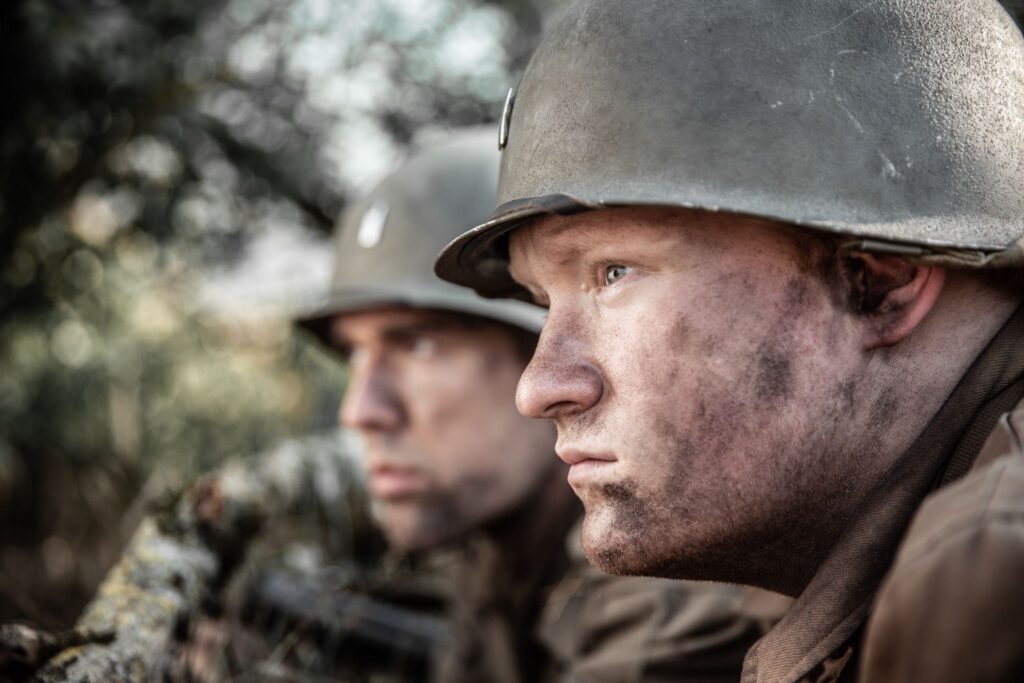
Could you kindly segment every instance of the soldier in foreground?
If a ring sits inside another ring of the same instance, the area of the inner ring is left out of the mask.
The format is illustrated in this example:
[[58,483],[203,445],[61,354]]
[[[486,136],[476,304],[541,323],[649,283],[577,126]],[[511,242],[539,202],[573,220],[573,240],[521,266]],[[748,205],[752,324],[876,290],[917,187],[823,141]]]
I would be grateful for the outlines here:
[[457,546],[453,600],[454,638],[440,660],[438,681],[735,681],[746,649],[758,635],[759,622],[740,613],[748,596],[735,587],[609,576],[590,568],[578,550],[579,503],[565,482],[567,467],[553,456],[554,431],[549,424],[522,418],[513,404],[516,384],[532,353],[544,311],[522,302],[488,301],[436,279],[432,271],[433,257],[444,244],[493,209],[498,161],[492,132],[477,131],[412,159],[354,205],[347,214],[337,242],[336,272],[328,302],[304,324],[343,355],[351,372],[340,412],[342,424],[360,434],[365,446],[364,466],[380,524],[392,546],[409,552]]
[[521,412],[556,422],[559,457],[571,466],[568,479],[586,506],[582,540],[587,557],[608,572],[749,583],[798,597],[792,610],[745,658],[744,681],[1007,681],[1024,679],[1024,404],[1024,41],[995,0],[638,2],[585,0],[574,5],[543,41],[506,109],[499,205],[491,220],[454,241],[438,259],[438,274],[486,295],[533,299],[549,309],[535,355],[517,387]]

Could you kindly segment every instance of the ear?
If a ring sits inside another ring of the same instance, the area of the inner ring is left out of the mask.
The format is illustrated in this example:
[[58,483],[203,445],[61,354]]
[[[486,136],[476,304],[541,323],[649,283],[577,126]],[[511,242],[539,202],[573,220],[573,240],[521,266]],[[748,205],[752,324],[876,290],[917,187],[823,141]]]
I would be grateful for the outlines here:
[[934,306],[944,286],[946,272],[942,268],[915,265],[900,257],[858,253],[850,256],[855,262],[854,297],[859,311],[866,323],[865,349],[871,349],[894,345],[904,340],[917,328]]

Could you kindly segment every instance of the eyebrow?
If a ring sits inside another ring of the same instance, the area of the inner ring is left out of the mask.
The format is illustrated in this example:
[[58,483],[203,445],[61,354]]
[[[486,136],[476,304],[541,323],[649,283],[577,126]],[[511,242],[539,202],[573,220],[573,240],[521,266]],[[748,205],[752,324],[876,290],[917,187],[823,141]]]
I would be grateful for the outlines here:
[[518,275],[514,267],[510,261],[508,269],[509,275],[515,282],[521,286],[525,287],[528,286],[524,282],[522,278]]
[[[405,339],[414,336],[434,332],[443,332],[457,327],[459,323],[440,317],[406,323],[397,323],[384,328],[379,336],[386,341],[393,341]],[[337,347],[348,347],[353,345],[352,340],[340,329],[334,328],[330,336],[332,344]]]
[[397,339],[410,337],[427,333],[448,331],[457,327],[457,322],[446,320],[442,318],[425,320],[412,323],[401,323],[387,327],[382,331],[381,336],[386,339]]
[[[576,260],[580,257],[582,251],[580,247],[575,245],[558,246],[550,245],[545,245],[544,249],[546,254],[553,262],[556,265],[562,266]],[[517,274],[515,267],[510,260],[508,271],[513,280],[522,286],[527,286],[520,274]]]

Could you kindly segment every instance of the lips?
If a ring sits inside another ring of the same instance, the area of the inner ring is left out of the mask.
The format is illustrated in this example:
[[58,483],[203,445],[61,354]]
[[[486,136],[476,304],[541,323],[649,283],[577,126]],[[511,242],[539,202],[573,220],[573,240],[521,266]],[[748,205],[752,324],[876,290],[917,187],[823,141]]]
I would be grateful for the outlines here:
[[610,476],[609,470],[617,461],[613,454],[602,452],[592,452],[574,449],[559,449],[557,451],[559,457],[571,466],[567,478],[569,484],[575,489],[601,479],[607,480]]
[[585,451],[585,450],[570,448],[563,448],[559,446],[556,451],[560,459],[570,465],[580,464],[590,460],[601,462],[612,462],[616,461],[615,456],[609,453]]
[[376,498],[383,500],[392,501],[415,496],[426,490],[428,483],[427,478],[423,472],[413,468],[384,465],[372,467],[369,472],[369,488],[372,495]]

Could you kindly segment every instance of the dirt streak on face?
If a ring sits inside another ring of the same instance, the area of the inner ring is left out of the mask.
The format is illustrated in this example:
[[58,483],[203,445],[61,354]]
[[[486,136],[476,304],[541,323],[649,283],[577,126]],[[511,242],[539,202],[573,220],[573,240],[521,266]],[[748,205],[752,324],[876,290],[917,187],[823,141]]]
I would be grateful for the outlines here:
[[352,313],[337,317],[332,324],[333,339],[349,359],[349,380],[340,412],[343,424],[359,433],[365,444],[364,464],[377,517],[392,544],[416,551],[454,540],[508,514],[529,501],[563,466],[551,455],[553,436],[550,425],[525,419],[515,411],[514,390],[525,363],[521,334],[497,323],[467,325],[458,315],[426,310],[397,308]]
[[[519,384],[518,404],[524,415],[553,418],[558,430],[557,453],[573,466],[568,479],[587,508],[583,541],[588,557],[606,571],[764,583],[766,574],[779,574],[775,589],[794,592],[831,540],[828,532],[842,523],[865,492],[864,473],[879,470],[860,430],[869,410],[859,408],[872,389],[865,386],[866,363],[856,331],[856,318],[822,272],[827,269],[788,228],[750,218],[676,209],[630,208],[549,217],[513,234],[510,246],[513,275],[550,309],[534,359]],[[886,439],[883,424],[872,430],[871,439]]]

